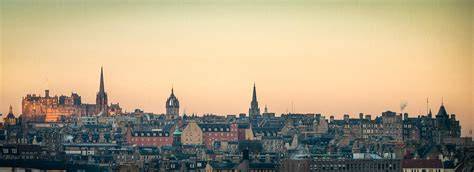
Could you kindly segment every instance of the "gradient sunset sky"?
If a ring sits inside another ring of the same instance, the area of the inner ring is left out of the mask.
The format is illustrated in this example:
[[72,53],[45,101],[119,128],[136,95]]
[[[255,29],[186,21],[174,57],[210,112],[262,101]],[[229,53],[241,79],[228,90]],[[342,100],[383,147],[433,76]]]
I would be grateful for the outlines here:
[[326,116],[334,115],[340,119],[345,112],[356,118],[360,112],[373,115],[380,115],[382,111],[389,110],[400,112],[400,104],[407,101],[408,107],[404,110],[414,116],[426,113],[426,98],[430,101],[429,106],[436,114],[443,96],[448,113],[455,113],[461,121],[464,136],[474,126],[473,57],[473,1],[410,1],[356,1],[337,0],[333,1],[276,0],[236,1],[232,0],[184,1],[109,1],[75,0],[67,1],[5,0],[1,2],[0,114],[7,114],[9,104],[13,105],[14,113],[21,114],[21,98],[31,93],[44,95],[44,90],[49,89],[53,95],[70,95],[72,91],[80,94],[84,103],[94,103],[99,84],[100,67],[104,66],[105,86],[111,103],[118,102],[127,112],[139,108],[147,112],[163,113],[172,85],[181,104],[180,112],[226,114],[248,113],[253,83],[257,85],[258,100],[262,111],[266,103],[270,111],[278,115],[293,110],[302,113],[321,113]]

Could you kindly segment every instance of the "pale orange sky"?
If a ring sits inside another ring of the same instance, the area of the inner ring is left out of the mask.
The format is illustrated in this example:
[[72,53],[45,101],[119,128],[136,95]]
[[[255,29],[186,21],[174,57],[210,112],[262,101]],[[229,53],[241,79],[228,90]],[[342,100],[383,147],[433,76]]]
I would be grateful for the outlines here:
[[104,66],[105,86],[111,103],[119,102],[127,112],[139,107],[148,112],[163,113],[165,101],[173,84],[181,105],[180,112],[227,114],[247,113],[251,98],[252,82],[257,84],[258,98],[261,109],[267,104],[270,111],[280,114],[290,110],[293,101],[295,112],[342,116],[345,112],[354,117],[360,112],[377,115],[386,110],[400,111],[400,102],[408,102],[407,112],[414,116],[426,113],[426,98],[430,98],[430,107],[436,113],[443,97],[449,113],[456,113],[462,124],[464,135],[473,125],[473,86],[472,1],[466,1],[397,1],[289,1],[143,1],[139,2],[89,1],[84,0],[39,2],[33,0],[19,1],[1,1],[1,7],[0,113],[6,114],[11,103],[14,107],[15,115],[21,112],[21,98],[29,93],[44,94],[44,89],[51,89],[51,94],[68,95],[73,91],[80,94],[84,103],[94,103],[99,81],[100,66]]

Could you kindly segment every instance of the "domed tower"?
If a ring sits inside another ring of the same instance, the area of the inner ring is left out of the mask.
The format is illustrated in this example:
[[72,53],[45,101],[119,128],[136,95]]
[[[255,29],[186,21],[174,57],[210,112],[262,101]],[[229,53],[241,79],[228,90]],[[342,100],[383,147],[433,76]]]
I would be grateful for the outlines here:
[[17,118],[16,120],[14,113],[13,115],[12,107],[10,104],[9,111],[9,112],[6,118],[4,118],[4,124],[7,125],[16,125],[17,121]]
[[179,112],[179,101],[175,95],[174,96],[174,92],[173,88],[172,88],[170,97],[167,99],[166,104],[166,116],[170,119],[174,119],[178,118]]

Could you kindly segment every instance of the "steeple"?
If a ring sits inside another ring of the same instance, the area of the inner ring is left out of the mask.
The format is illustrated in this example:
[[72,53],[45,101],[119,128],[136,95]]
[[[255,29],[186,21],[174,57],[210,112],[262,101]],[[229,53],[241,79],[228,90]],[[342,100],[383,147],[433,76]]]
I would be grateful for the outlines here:
[[103,113],[101,114],[108,115],[108,101],[107,94],[105,91],[104,82],[103,71],[103,67],[101,67],[100,80],[99,92],[97,93],[96,98],[96,114]]
[[174,89],[172,85],[171,94],[172,95],[174,95]]
[[10,105],[9,108],[9,114],[13,114],[12,107],[12,105]]
[[250,105],[249,112],[249,117],[252,118],[253,118],[260,115],[260,110],[258,104],[256,92],[256,87],[254,82],[253,91],[252,100]]
[[104,93],[105,91],[104,84],[103,71],[103,67],[101,67],[100,82],[99,94],[100,93]]
[[256,90],[255,81],[254,83],[253,89],[253,93],[252,102],[256,101],[255,102],[257,101]]

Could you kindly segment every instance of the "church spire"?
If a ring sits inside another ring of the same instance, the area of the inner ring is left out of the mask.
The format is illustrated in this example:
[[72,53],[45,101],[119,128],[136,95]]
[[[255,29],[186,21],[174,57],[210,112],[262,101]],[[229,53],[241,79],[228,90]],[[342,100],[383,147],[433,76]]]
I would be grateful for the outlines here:
[[13,114],[12,107],[12,105],[10,105],[9,108],[9,114]]
[[250,104],[249,113],[249,117],[252,118],[260,115],[260,110],[258,104],[256,92],[256,87],[254,82],[253,92],[252,99],[252,100]]
[[105,92],[104,83],[103,72],[103,68],[101,67],[100,82],[100,86],[99,91],[100,93],[104,93]]
[[257,99],[256,90],[255,81],[254,83],[253,90],[253,94],[252,101],[255,101],[256,103]]
[[99,92],[97,93],[96,100],[96,114],[100,114],[101,113],[107,115],[108,113],[108,100],[107,95],[105,91],[104,85],[103,68],[102,66],[101,68],[100,81]]

